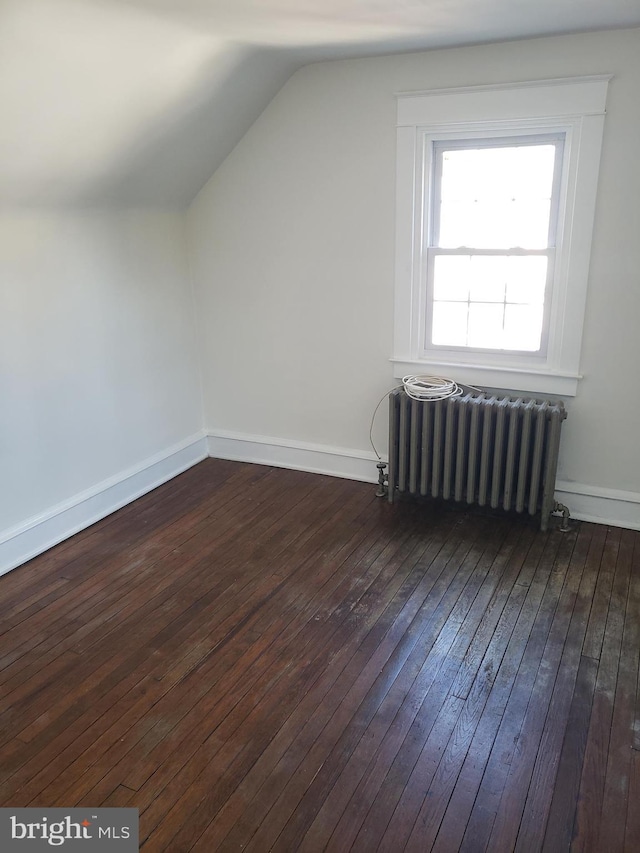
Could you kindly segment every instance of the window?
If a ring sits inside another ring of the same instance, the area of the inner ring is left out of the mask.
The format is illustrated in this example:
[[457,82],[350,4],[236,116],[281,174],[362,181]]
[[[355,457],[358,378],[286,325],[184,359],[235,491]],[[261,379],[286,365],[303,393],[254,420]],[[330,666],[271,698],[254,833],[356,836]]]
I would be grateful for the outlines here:
[[553,273],[563,136],[528,136],[515,138],[434,142],[432,217],[427,251],[428,343],[438,346],[518,352],[543,352],[546,346],[545,297]]
[[440,372],[462,381],[522,391],[575,394],[579,375],[579,358],[607,78],[584,78],[500,87],[487,87],[399,96],[396,300],[394,355],[397,376],[419,372]]

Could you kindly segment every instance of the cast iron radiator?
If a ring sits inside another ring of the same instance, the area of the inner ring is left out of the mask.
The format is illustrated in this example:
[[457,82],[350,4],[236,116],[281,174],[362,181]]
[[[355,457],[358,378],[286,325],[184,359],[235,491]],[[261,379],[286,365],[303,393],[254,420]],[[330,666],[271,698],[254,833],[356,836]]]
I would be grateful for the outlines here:
[[400,387],[389,394],[390,425],[389,440],[388,500],[392,503],[398,492],[426,496],[532,514],[541,513],[541,529],[546,531],[551,512],[563,511],[565,528],[569,510],[554,500],[555,484],[561,426],[567,414],[562,403],[470,393],[434,402],[414,400]]

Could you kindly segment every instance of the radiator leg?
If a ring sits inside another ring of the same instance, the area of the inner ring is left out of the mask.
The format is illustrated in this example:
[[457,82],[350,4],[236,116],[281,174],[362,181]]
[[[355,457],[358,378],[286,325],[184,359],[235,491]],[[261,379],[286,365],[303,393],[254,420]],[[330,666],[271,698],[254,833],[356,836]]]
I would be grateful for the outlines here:
[[376,493],[376,497],[385,497],[388,492],[388,475],[385,473],[386,463],[381,461],[377,463],[378,472],[378,489]]
[[562,523],[559,529],[561,533],[562,532],[567,532],[570,530],[569,523],[570,512],[567,506],[559,502],[555,501],[554,503],[553,512],[562,512]]

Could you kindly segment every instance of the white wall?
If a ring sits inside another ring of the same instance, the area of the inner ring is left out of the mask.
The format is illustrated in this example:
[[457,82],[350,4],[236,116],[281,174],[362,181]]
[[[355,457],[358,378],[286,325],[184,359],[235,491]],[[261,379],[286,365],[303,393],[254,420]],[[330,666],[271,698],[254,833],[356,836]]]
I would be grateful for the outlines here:
[[[187,271],[183,219],[179,214],[154,211],[4,212],[0,214],[0,508],[0,571],[102,514],[187,462],[181,457],[168,463],[163,458],[182,451],[202,429],[200,386],[194,335],[193,302]],[[123,476],[130,477],[125,488],[119,484]]]
[[[366,458],[370,415],[380,396],[393,384],[390,364],[394,247],[395,91],[592,74],[612,73],[596,219],[582,363],[584,377],[565,426],[559,474],[581,516],[640,526],[640,461],[636,437],[640,414],[637,373],[639,363],[640,175],[637,146],[640,135],[640,29],[360,60],[321,63],[303,68],[292,77],[210,180],[189,210],[189,234],[203,344],[205,419],[221,452],[229,441],[240,455],[242,446],[259,453],[260,440],[299,448],[333,446]],[[384,415],[375,435],[384,443]],[[250,445],[243,439],[263,437]]]

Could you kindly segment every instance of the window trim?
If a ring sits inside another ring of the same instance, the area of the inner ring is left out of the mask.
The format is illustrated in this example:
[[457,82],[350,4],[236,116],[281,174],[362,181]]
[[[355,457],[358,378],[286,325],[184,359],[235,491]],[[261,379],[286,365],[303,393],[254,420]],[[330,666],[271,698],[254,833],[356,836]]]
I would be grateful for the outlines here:
[[[423,372],[446,372],[455,379],[494,388],[575,396],[580,376],[580,354],[598,173],[609,75],[398,94],[395,314],[394,319],[394,376]],[[557,134],[565,134],[559,217],[559,246],[550,312],[547,352],[540,354],[434,348],[423,348],[426,314],[428,209],[433,143],[441,140]]]

